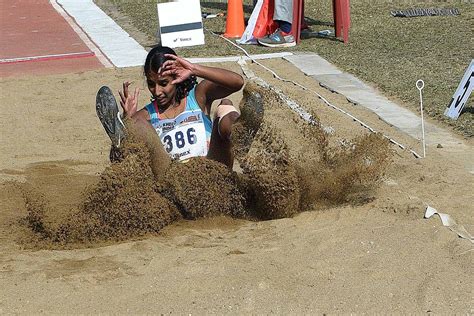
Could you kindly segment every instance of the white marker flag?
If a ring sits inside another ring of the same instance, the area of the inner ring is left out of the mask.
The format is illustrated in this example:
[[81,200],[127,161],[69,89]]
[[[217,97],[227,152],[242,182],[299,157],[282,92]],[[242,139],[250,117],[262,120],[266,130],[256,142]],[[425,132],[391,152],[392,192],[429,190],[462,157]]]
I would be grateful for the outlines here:
[[161,44],[172,48],[188,46],[201,45],[205,43],[204,38],[200,1],[198,0],[182,0],[178,2],[157,3],[157,7],[159,23],[159,27],[161,39]]

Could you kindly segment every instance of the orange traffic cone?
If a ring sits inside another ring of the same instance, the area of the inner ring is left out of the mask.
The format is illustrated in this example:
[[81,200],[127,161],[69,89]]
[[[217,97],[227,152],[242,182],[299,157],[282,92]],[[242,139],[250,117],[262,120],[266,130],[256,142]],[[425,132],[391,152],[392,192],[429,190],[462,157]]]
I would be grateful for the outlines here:
[[229,38],[237,38],[242,36],[245,30],[244,21],[243,7],[242,0],[228,0],[227,12],[226,27],[226,32],[224,33],[224,37]]

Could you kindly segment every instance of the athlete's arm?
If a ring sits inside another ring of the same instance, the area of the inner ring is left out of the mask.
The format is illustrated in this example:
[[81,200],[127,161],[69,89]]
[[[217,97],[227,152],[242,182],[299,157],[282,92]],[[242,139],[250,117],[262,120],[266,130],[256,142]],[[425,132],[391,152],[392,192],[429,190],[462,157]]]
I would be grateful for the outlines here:
[[244,84],[242,76],[232,71],[224,69],[200,65],[196,65],[194,72],[196,76],[205,79],[200,82],[196,88],[196,97],[201,104],[205,104],[209,108],[214,100],[215,100],[224,98],[240,90]]
[[219,99],[226,97],[235,92],[241,89],[244,83],[242,76],[232,71],[219,68],[206,66],[197,64],[193,64],[184,59],[174,55],[165,55],[172,59],[167,61],[166,61],[161,68],[162,75],[171,75],[175,77],[172,83],[175,84],[179,83],[194,75],[203,79],[196,87],[196,98],[199,104],[205,106],[208,112],[213,101]]

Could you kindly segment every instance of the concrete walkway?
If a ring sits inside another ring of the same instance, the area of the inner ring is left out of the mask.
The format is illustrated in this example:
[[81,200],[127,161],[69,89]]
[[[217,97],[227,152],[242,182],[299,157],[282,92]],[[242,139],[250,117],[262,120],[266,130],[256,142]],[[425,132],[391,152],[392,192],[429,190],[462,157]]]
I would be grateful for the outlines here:
[[92,0],[56,0],[61,7],[67,12],[107,57],[111,61],[114,66],[119,67],[142,66],[147,53],[145,49],[98,7],[95,4]]

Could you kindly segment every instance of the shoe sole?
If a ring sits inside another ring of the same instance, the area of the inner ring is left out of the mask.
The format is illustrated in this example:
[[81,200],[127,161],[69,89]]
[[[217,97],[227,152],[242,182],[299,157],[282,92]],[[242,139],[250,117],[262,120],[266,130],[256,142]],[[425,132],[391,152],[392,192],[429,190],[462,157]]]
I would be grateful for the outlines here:
[[99,90],[96,97],[96,113],[112,143],[114,146],[119,147],[124,135],[122,127],[122,123],[118,120],[119,110],[115,98],[111,90],[106,86],[102,86]]
[[264,46],[269,47],[292,47],[296,46],[296,42],[284,43],[276,44],[272,44],[258,41],[258,43]]

